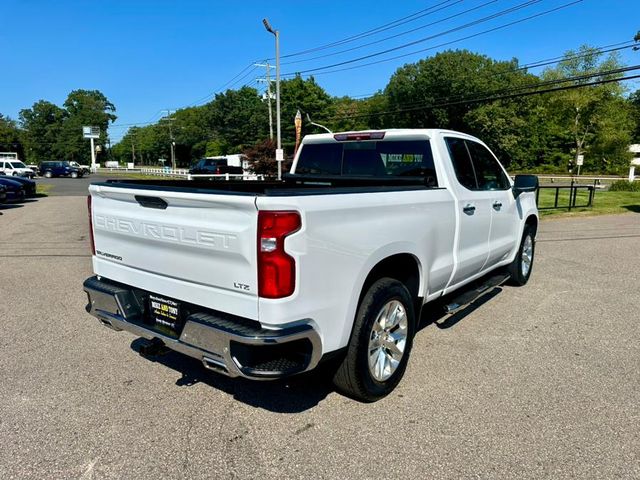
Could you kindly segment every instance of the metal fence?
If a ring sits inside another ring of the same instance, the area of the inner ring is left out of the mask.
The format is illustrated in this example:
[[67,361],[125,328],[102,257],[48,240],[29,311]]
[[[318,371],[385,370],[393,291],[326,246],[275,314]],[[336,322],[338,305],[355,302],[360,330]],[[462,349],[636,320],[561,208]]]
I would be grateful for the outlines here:
[[173,178],[184,178],[188,180],[202,179],[234,180],[264,180],[264,176],[249,173],[233,174],[226,173],[224,174],[190,174],[187,169],[153,168],[138,167],[136,168],[114,167],[108,168],[100,168],[98,172],[113,172],[136,173],[146,175]]
[[[570,211],[574,208],[589,208],[593,206],[596,188],[599,188],[594,180],[594,185],[578,185],[572,180],[571,185],[540,185],[536,193],[536,202],[538,206],[538,210],[563,209]],[[540,206],[540,192],[543,190],[555,190],[553,206]],[[578,204],[578,195],[579,191],[585,191],[586,195],[581,197],[582,203]],[[568,190],[568,195],[563,193]]]

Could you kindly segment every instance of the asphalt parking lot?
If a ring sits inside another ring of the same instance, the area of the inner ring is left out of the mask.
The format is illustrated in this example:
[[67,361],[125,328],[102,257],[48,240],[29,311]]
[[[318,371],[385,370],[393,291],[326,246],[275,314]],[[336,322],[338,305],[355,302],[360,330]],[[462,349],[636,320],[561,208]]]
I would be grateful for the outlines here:
[[111,177],[98,174],[93,174],[91,175],[75,179],[64,177],[46,178],[42,177],[35,180],[40,184],[45,185],[51,185],[51,188],[47,195],[54,196],[86,196],[88,192],[87,190],[90,183],[104,181]]
[[[132,335],[107,330],[84,311],[83,280],[91,274],[85,200],[55,186],[51,195],[19,208],[0,208],[0,317],[3,323],[0,338],[0,478],[414,478],[418,479],[493,478],[640,478],[640,255],[640,214],[543,221],[531,283],[523,288],[504,287],[451,318],[425,314],[404,380],[392,395],[374,404],[361,404],[335,393],[323,375],[311,374],[276,383],[257,383],[228,379],[204,370],[199,362],[171,353],[152,361],[136,354],[139,343]],[[87,180],[53,179],[61,183],[79,185]]]

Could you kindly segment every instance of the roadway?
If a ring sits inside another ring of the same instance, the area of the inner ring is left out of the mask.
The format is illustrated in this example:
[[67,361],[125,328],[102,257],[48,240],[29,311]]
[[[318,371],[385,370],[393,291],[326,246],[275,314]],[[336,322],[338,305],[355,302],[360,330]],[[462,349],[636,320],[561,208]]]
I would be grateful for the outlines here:
[[[140,342],[131,335],[108,330],[83,311],[87,300],[80,285],[91,273],[85,199],[60,193],[58,185],[51,196],[17,207],[0,208],[0,316],[3,325],[0,340],[0,478],[151,478],[401,478],[405,479],[496,478],[513,479],[640,478],[640,348],[640,316],[638,309],[640,222],[639,214],[544,221],[541,225],[535,267],[528,287],[504,287],[453,317],[441,317],[432,310],[425,315],[404,380],[392,395],[374,404],[357,403],[334,392],[325,375],[314,373],[271,384],[231,380],[203,369],[200,363],[171,352],[153,361],[137,355]],[[87,180],[55,179],[61,185],[80,185]]]
[[46,194],[50,196],[86,196],[88,193],[88,187],[91,183],[104,181],[110,178],[115,178],[102,174],[93,174],[91,175],[75,179],[64,177],[49,178],[39,177],[35,179],[36,182],[43,185],[51,185],[50,189]]

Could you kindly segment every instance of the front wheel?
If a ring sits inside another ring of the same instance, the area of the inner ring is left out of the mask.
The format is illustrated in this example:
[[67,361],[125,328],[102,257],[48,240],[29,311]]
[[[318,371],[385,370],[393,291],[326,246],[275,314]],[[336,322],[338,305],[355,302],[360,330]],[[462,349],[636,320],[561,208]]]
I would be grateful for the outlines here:
[[72,172],[71,174],[71,178],[75,179],[78,178],[78,173],[76,172]]
[[399,383],[405,372],[415,332],[415,316],[412,298],[404,284],[391,278],[382,278],[374,283],[367,291],[358,309],[346,356],[336,372],[333,381],[338,390],[354,399],[366,402],[373,402],[389,394]]
[[47,171],[44,173],[44,177],[47,178],[52,178],[52,172],[48,171]]
[[534,259],[535,249],[534,230],[530,225],[526,225],[524,229],[520,245],[514,261],[506,268],[511,277],[509,283],[516,286],[522,286],[526,284],[530,277]]

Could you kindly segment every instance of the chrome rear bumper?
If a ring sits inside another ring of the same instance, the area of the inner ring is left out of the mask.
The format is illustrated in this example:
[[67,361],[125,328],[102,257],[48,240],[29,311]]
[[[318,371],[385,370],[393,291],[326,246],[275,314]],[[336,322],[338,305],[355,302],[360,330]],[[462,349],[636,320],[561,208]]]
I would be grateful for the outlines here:
[[179,337],[175,338],[155,330],[145,318],[147,292],[94,276],[87,279],[82,286],[88,297],[87,312],[97,318],[104,325],[117,331],[124,330],[149,340],[158,339],[168,348],[200,360],[207,368],[232,377],[244,377],[254,379],[275,379],[313,369],[320,360],[322,349],[320,336],[309,320],[301,320],[277,330],[264,329],[255,322],[219,312],[204,311],[188,315]]

